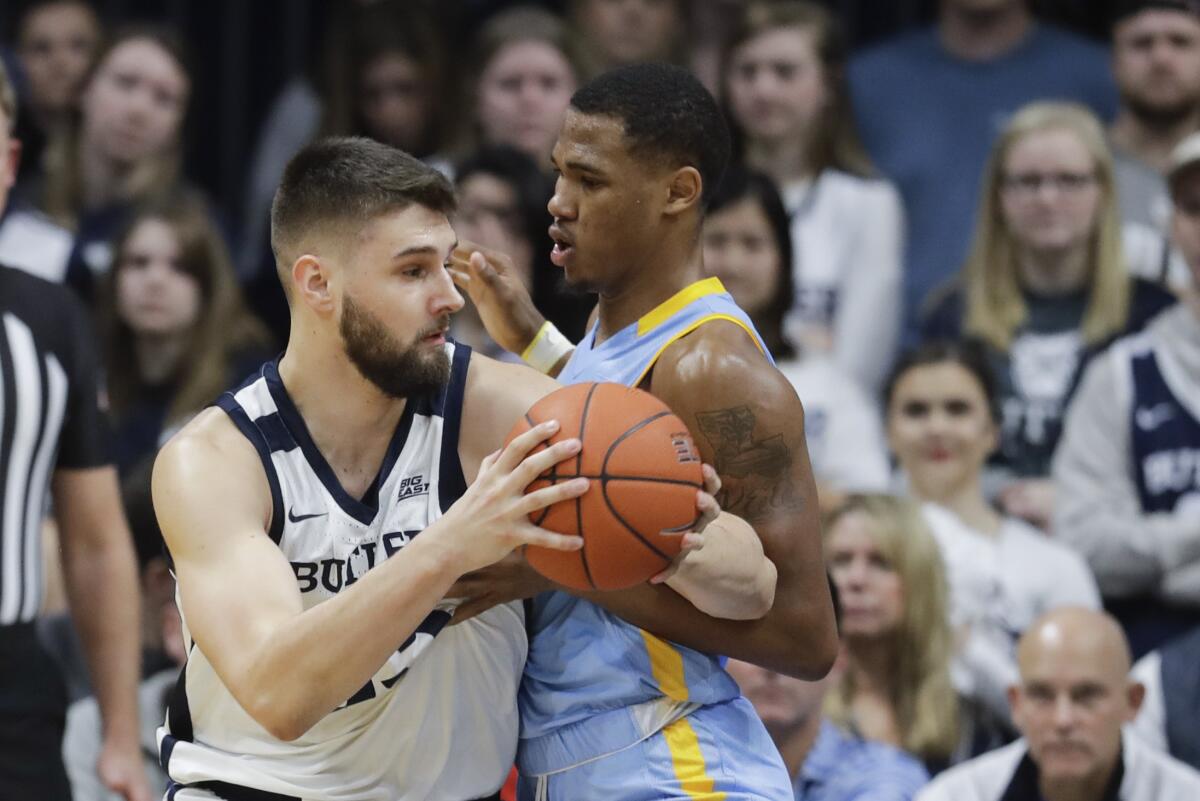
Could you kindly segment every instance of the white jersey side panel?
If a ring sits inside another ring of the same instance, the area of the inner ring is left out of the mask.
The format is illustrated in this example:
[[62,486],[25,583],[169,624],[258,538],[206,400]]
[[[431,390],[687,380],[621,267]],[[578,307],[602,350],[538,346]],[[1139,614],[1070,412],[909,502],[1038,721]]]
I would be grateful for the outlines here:
[[[296,741],[286,743],[271,736],[241,708],[188,635],[189,659],[159,738],[162,757],[173,784],[195,791],[210,791],[235,801],[248,790],[276,795],[245,795],[249,798],[355,801],[441,799],[462,801],[496,793],[513,763],[517,733],[516,693],[527,649],[522,606],[517,603],[499,606],[458,626],[447,627],[458,601],[445,600],[427,616],[414,635],[396,649],[370,682]],[[457,455],[458,421],[470,349],[448,343],[454,371],[449,386],[435,397],[410,399],[374,487],[361,502],[346,495],[316,448],[282,385],[274,362],[266,365],[256,379],[219,403],[259,450],[271,482],[274,508],[271,535],[290,562],[306,609],[329,599],[398,551],[443,513],[465,488]],[[330,647],[353,648],[353,643],[330,643]]]

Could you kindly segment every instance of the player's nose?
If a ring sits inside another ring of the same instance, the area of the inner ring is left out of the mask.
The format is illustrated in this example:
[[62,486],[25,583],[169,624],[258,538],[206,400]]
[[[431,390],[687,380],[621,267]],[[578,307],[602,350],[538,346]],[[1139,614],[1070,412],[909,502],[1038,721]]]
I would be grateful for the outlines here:
[[554,192],[546,207],[553,218],[560,219],[574,219],[574,203],[569,194],[565,179],[560,175],[555,184]]
[[464,305],[464,300],[454,283],[449,270],[441,270],[436,289],[431,299],[434,314],[440,315],[447,314],[452,314],[460,310]]

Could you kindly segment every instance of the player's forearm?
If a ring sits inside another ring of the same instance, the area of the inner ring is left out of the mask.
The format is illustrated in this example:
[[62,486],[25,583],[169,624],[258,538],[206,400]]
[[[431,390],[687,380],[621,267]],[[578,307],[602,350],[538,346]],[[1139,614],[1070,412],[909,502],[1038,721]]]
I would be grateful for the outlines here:
[[705,653],[720,654],[805,680],[818,680],[828,672],[836,655],[836,639],[831,611],[817,603],[795,603],[784,585],[780,584],[772,610],[762,619],[746,621],[722,620],[701,612],[691,602],[667,587],[644,585],[618,592],[594,592],[580,594],[627,621],[659,637]]
[[125,526],[119,522],[108,537],[98,539],[81,535],[78,530],[66,530],[62,541],[64,576],[73,619],[84,646],[93,687],[101,713],[105,738],[137,743],[139,735],[137,704],[137,686],[140,673],[140,620],[135,556]]
[[250,714],[277,739],[295,740],[361,689],[384,665],[390,656],[413,634],[458,577],[449,560],[434,544],[417,539],[334,597],[303,612],[271,631],[244,663],[245,673],[234,694]]
[[701,611],[714,617],[735,620],[751,620],[761,618],[769,612],[774,599],[777,575],[775,566],[764,554],[761,542],[751,526],[740,518],[723,512],[720,517],[704,530],[704,547],[687,554],[676,571],[666,583]]

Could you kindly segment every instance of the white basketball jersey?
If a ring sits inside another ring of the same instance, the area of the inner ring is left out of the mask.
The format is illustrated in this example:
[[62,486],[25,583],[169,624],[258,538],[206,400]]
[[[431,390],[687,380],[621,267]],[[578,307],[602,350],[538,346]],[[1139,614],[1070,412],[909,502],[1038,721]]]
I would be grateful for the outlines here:
[[[171,799],[218,797],[229,801],[311,799],[329,801],[466,800],[495,794],[514,762],[517,732],[516,694],[527,649],[522,605],[502,605],[459,625],[447,627],[457,602],[443,601],[360,690],[293,743],[275,739],[240,707],[184,628],[190,656],[173,695],[159,739],[162,762],[172,782]],[[448,387],[432,396],[409,399],[376,481],[361,501],[348,496],[316,447],[279,376],[276,362],[265,364],[259,375],[234,393],[227,393],[217,402],[259,452],[271,487],[273,510],[270,534],[292,565],[305,609],[327,600],[407,544],[440,515],[466,490],[457,450],[459,423],[470,349],[447,342],[453,372]]]

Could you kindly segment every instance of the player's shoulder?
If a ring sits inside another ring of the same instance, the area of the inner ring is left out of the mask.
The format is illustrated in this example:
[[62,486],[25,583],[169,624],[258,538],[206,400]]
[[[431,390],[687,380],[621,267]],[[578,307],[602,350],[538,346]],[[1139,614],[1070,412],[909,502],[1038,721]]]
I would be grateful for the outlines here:
[[746,402],[753,398],[756,404],[797,403],[794,387],[767,358],[754,338],[738,323],[723,318],[707,322],[669,345],[655,363],[651,379],[651,391],[673,407],[675,403]]
[[240,432],[227,414],[218,407],[209,407],[195,416],[179,429],[161,448],[155,461],[154,471],[156,478],[169,480],[177,478],[188,481],[198,473],[203,475],[215,470],[225,474],[240,467],[247,468],[258,463],[258,456],[252,443]]
[[541,373],[522,363],[504,362],[481,354],[477,351],[472,351],[469,360],[465,388],[466,403],[471,404],[472,399],[487,402],[511,400],[518,402],[528,401],[526,407],[540,397],[558,388],[559,384],[553,378]]
[[739,323],[728,319],[718,318],[706,321],[687,334],[670,343],[663,351],[655,363],[655,375],[667,373],[689,382],[721,381],[757,373],[777,373],[759,346],[757,340]]
[[461,418],[460,441],[460,454],[469,460],[486,454],[502,445],[504,435],[536,401],[562,386],[557,381],[523,364],[502,362],[472,351],[468,367]]

